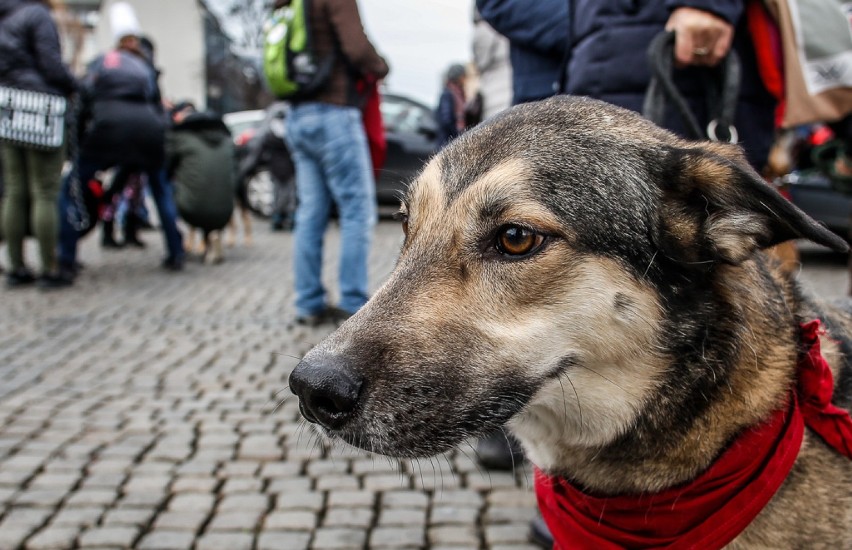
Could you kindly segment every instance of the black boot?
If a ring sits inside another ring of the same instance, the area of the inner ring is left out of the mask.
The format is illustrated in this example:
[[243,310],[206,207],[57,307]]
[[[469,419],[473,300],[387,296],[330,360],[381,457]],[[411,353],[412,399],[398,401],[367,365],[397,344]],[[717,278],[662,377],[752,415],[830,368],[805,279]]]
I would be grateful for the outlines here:
[[139,248],[143,248],[146,246],[144,242],[139,239],[138,235],[138,231],[140,227],[139,218],[130,212],[125,218],[124,229],[124,241],[125,245],[133,246]]
[[123,246],[114,239],[114,221],[104,221],[102,225],[102,235],[101,246],[104,248],[108,248],[117,249]]

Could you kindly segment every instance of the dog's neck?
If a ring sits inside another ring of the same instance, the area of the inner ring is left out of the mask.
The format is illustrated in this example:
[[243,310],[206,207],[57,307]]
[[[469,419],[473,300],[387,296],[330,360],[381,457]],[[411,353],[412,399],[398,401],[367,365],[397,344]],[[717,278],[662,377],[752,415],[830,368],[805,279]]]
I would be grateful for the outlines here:
[[[553,418],[564,418],[564,411],[542,414],[531,411],[515,428],[529,455],[531,461],[548,474],[563,476],[597,494],[618,494],[658,491],[689,481],[705,470],[740,431],[765,419],[785,403],[796,367],[798,321],[792,313],[799,298],[792,283],[765,269],[761,261],[742,267],[721,267],[715,279],[717,303],[713,304],[718,322],[711,325],[692,327],[692,352],[669,357],[658,387],[645,395],[647,402],[641,412],[622,428],[621,435],[605,445],[590,446],[567,440],[552,426]],[[683,391],[684,378],[677,381],[678,386],[667,387],[671,380],[670,373],[703,372],[710,377]],[[648,361],[642,368],[661,370],[660,360],[650,353],[637,361]],[[746,278],[772,279],[773,285],[747,285],[739,282]],[[738,316],[737,323],[724,323],[723,316]],[[766,347],[767,333],[772,335],[773,346]],[[731,334],[726,332],[732,325],[741,329]]]

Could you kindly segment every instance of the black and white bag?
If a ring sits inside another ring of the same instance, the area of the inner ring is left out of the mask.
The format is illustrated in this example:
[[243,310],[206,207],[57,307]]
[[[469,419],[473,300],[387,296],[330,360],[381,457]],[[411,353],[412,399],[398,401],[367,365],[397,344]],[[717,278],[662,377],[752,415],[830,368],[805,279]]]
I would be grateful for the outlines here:
[[67,100],[61,96],[0,86],[0,140],[18,145],[46,150],[57,149],[63,145],[65,136],[65,119],[68,106]]

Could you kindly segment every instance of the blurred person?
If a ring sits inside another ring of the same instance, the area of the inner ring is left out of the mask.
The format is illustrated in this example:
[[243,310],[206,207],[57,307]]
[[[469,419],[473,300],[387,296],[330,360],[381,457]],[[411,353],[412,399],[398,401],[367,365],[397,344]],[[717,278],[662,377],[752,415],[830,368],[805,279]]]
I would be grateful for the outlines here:
[[[135,14],[129,4],[121,2],[111,6],[110,20],[117,47],[92,61],[81,83],[81,110],[79,124],[81,150],[76,161],[78,176],[84,183],[97,172],[113,167],[119,167],[127,174],[138,172],[144,174],[157,208],[167,250],[167,255],[162,264],[165,269],[176,271],[183,268],[184,256],[182,237],[176,225],[176,209],[171,188],[164,171],[167,116],[163,108],[156,73],[142,50],[139,37],[141,33]],[[72,273],[76,264],[76,252],[79,234],[67,220],[62,220],[60,236],[60,265]],[[122,187],[125,181],[118,181],[117,193]],[[70,184],[70,178],[64,183],[67,191]],[[62,200],[68,200],[69,193],[65,192]]]
[[[389,67],[366,36],[355,0],[314,0],[309,18],[314,43],[319,56],[336,55],[329,82],[313,97],[293,102],[287,117],[285,137],[296,167],[297,199],[294,246],[294,260],[297,324],[313,326],[326,322],[339,322],[357,311],[368,299],[368,262],[373,230],[377,217],[375,186],[361,109],[364,98],[356,89],[357,80],[366,77],[380,79],[388,75]],[[336,307],[330,306],[321,278],[324,238],[332,205],[337,206],[341,233],[339,275],[340,299]],[[275,0],[276,10],[288,4],[288,0]]]
[[[46,151],[9,143],[1,143],[0,150],[5,187],[2,218],[9,262],[6,282],[9,287],[16,287],[36,282],[36,276],[25,263],[23,244],[29,226],[38,241],[41,263],[41,273],[37,283],[44,288],[56,288],[69,285],[70,281],[60,272],[56,257],[56,248],[58,229],[58,201],[61,173],[65,153],[63,148]],[[51,16],[52,7],[49,1],[27,0],[0,0],[0,84],[8,87],[70,97],[76,89],[75,80],[61,59],[61,46],[57,28]]]
[[204,242],[204,260],[208,263],[215,264],[223,261],[222,244],[222,232],[233,214],[236,183],[234,145],[229,130],[220,117],[210,112],[198,112],[192,103],[184,102],[175,106],[172,113],[173,125],[167,136],[166,163],[168,176],[174,184],[176,203],[180,217],[190,226],[202,230]]
[[439,149],[445,146],[451,141],[463,133],[467,126],[466,108],[467,102],[465,93],[466,73],[465,67],[460,64],[453,64],[446,70],[443,89],[435,113],[438,129],[436,139],[436,147]]
[[247,153],[240,163],[238,179],[239,183],[238,199],[248,205],[247,186],[249,178],[266,168],[273,181],[273,204],[270,222],[272,231],[292,231],[294,224],[294,217],[296,205],[295,170],[290,152],[286,145],[284,137],[284,122],[287,112],[285,104],[274,104],[267,109],[263,122],[247,145]]
[[512,74],[513,105],[539,100],[555,95],[559,90],[563,64],[568,48],[568,2],[564,0],[539,0],[532,2],[525,0],[476,0],[476,7],[483,20],[508,39]]
[[482,95],[483,106],[482,119],[487,119],[510,106],[512,102],[512,68],[510,58],[510,47],[509,40],[494,29],[488,22],[483,19],[478,10],[474,9],[473,59],[479,78],[479,90]]

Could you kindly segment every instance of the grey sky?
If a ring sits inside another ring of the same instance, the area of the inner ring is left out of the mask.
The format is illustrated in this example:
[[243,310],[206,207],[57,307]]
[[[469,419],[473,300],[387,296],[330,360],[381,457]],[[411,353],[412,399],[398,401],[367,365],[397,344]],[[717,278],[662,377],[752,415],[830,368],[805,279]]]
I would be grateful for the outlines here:
[[387,81],[387,89],[415,97],[431,106],[436,103],[441,87],[441,76],[449,64],[456,62],[466,63],[471,57],[473,0],[358,0],[359,6],[367,33],[378,49],[388,60],[391,66],[391,73]]

